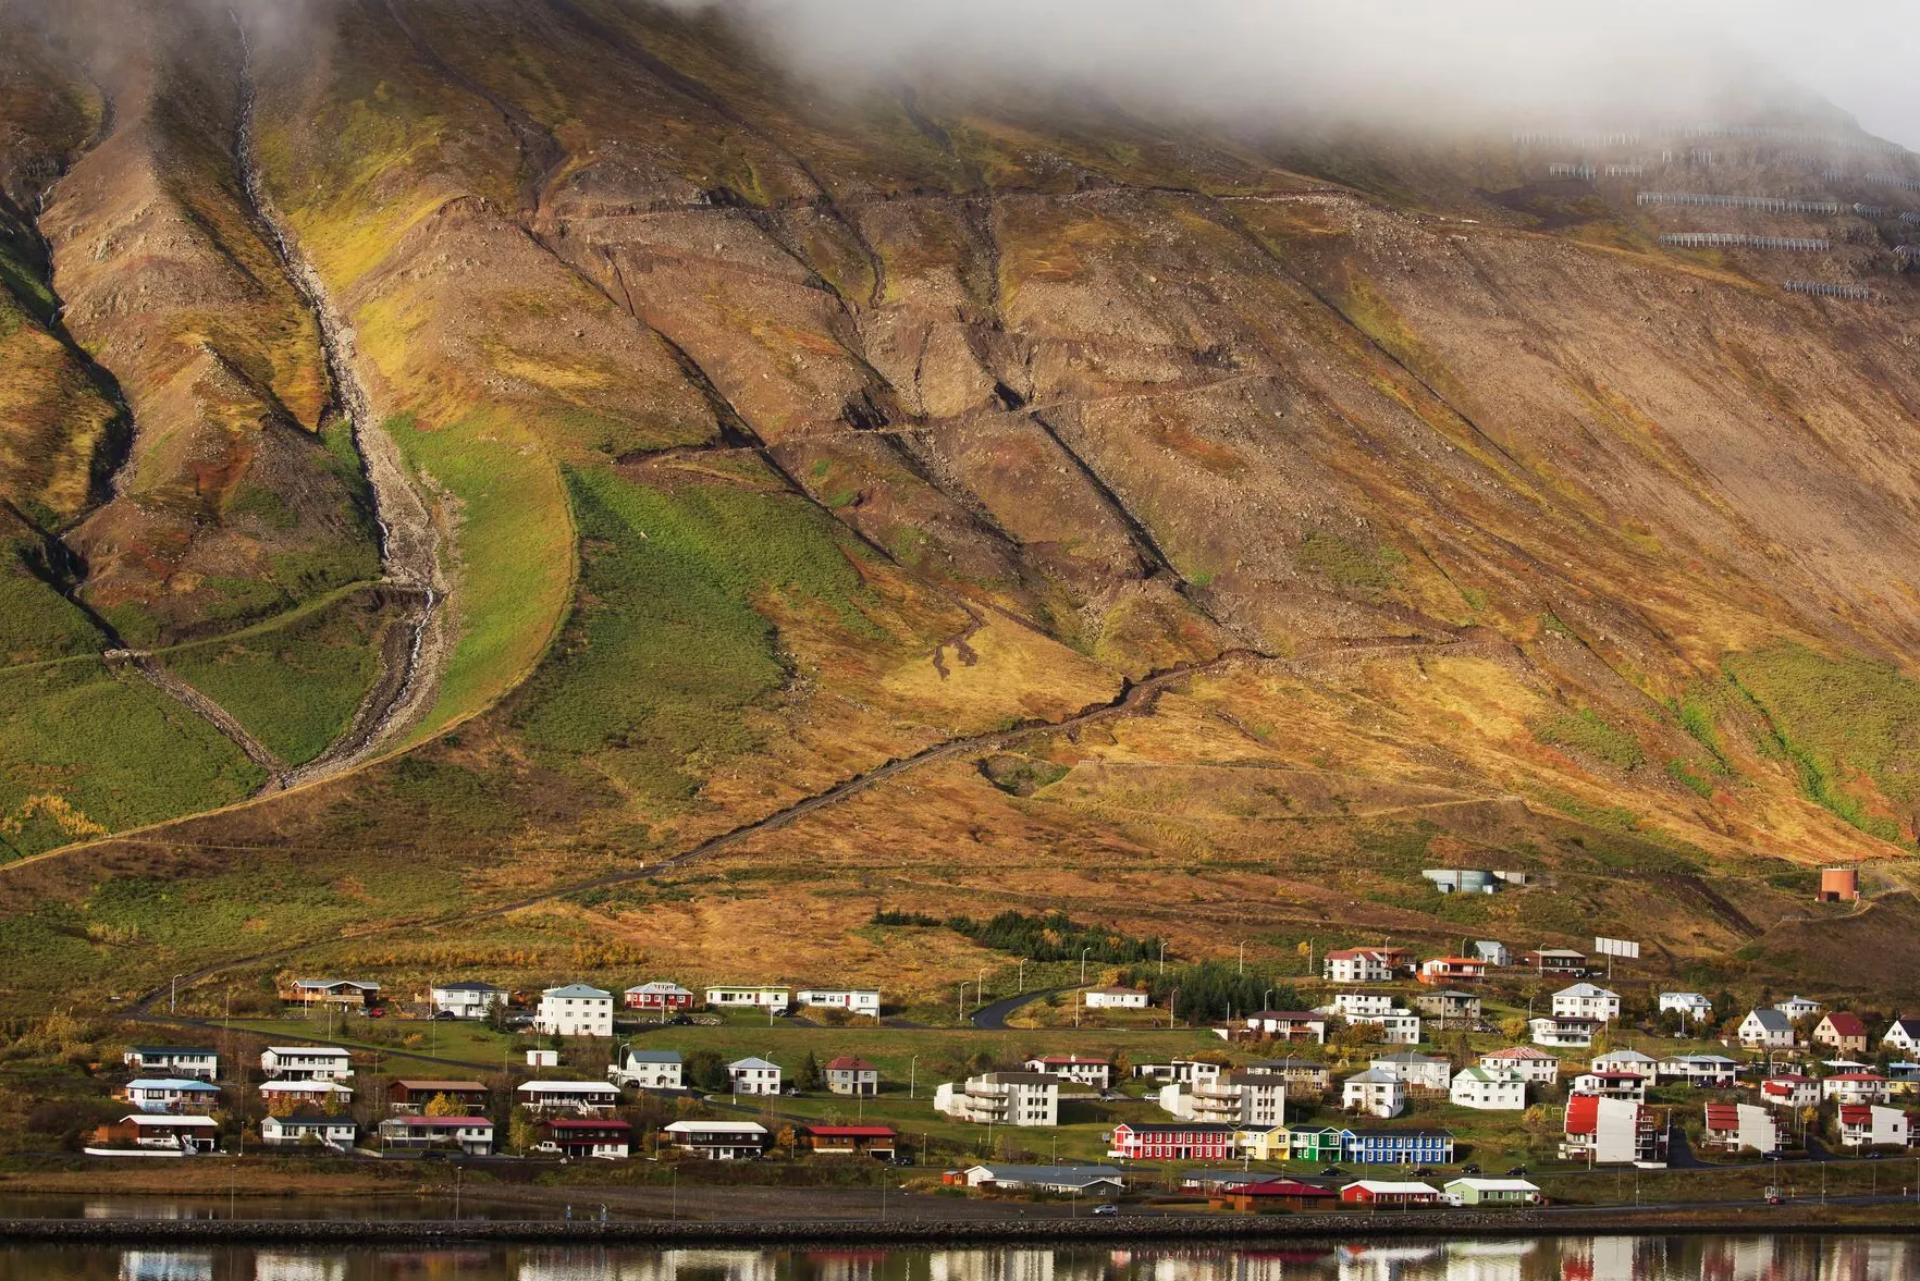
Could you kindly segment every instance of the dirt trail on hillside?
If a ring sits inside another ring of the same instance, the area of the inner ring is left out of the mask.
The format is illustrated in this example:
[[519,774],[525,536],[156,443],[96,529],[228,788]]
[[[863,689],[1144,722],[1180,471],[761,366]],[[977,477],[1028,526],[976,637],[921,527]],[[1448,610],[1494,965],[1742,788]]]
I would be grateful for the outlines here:
[[429,710],[453,643],[445,608],[450,591],[440,564],[440,534],[429,503],[411,479],[398,446],[381,425],[357,368],[356,337],[316,272],[301,253],[265,189],[252,149],[256,96],[251,49],[237,15],[243,49],[241,118],[234,154],[248,201],[292,284],[316,319],[335,408],[348,419],[371,492],[385,579],[403,598],[403,644],[383,643],[381,671],[345,731],[319,756],[289,773],[281,783],[286,788],[316,782],[352,768],[397,739]]
[[106,651],[103,657],[110,666],[122,664],[130,666],[151,684],[174,699],[211,725],[241,749],[246,756],[269,774],[268,788],[283,786],[289,772],[289,766],[254,736],[218,703],[168,671],[144,651],[116,649]]

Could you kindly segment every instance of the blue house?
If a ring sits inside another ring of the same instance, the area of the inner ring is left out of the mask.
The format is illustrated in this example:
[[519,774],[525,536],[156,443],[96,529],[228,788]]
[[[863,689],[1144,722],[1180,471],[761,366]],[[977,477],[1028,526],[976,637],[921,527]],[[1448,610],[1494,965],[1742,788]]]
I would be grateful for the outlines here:
[[1348,1144],[1347,1159],[1359,1164],[1420,1166],[1452,1163],[1454,1156],[1454,1138],[1449,1132],[1417,1130],[1363,1130],[1352,1132]]

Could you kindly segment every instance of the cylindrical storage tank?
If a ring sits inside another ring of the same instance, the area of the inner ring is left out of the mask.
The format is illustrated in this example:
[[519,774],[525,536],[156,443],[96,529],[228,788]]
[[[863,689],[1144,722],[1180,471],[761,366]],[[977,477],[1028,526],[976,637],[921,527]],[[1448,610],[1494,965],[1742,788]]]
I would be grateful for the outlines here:
[[1830,868],[1822,870],[1820,894],[1821,901],[1856,901],[1859,896],[1857,869],[1851,868]]

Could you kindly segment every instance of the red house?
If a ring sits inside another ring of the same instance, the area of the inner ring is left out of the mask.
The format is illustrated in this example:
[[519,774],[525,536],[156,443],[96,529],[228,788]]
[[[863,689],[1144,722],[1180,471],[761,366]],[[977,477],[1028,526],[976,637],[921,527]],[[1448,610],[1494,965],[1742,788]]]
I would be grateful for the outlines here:
[[633,1134],[631,1126],[625,1121],[593,1119],[558,1118],[541,1122],[536,1128],[536,1151],[574,1158],[626,1159],[631,1153]]
[[1215,1207],[1228,1208],[1242,1212],[1256,1212],[1282,1210],[1310,1210],[1330,1208],[1340,1195],[1331,1189],[1290,1179],[1276,1178],[1224,1185],[1209,1200]]
[[1458,957],[1431,958],[1422,963],[1416,976],[1418,982],[1430,986],[1445,986],[1464,983],[1477,983],[1485,980],[1487,967],[1485,962],[1479,959]]
[[1123,1122],[1111,1133],[1110,1156],[1146,1160],[1228,1160],[1236,1155],[1236,1127],[1228,1124],[1190,1123],[1167,1125],[1138,1125]]
[[1427,1205],[1438,1204],[1444,1199],[1440,1191],[1423,1182],[1363,1180],[1344,1187],[1340,1193],[1341,1201],[1351,1204],[1382,1205]]
[[630,1009],[666,1013],[690,1010],[694,1003],[694,995],[691,991],[671,982],[654,981],[626,989],[623,1002]]

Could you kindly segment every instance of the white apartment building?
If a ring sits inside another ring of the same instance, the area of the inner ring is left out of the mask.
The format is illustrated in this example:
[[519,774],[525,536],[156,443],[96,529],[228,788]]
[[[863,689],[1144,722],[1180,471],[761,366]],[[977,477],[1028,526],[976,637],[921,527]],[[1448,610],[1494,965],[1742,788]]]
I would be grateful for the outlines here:
[[964,1083],[943,1083],[937,1087],[934,1108],[953,1119],[984,1124],[1051,1127],[1058,1124],[1059,1078],[1049,1073],[1015,1072],[997,1072],[967,1079]]
[[1526,1080],[1516,1073],[1492,1070],[1481,1066],[1471,1066],[1454,1075],[1450,1087],[1450,1100],[1454,1105],[1483,1110],[1524,1110],[1526,1106]]
[[1212,1082],[1195,1085],[1169,1084],[1161,1088],[1158,1105],[1181,1120],[1271,1128],[1285,1123],[1286,1078],[1280,1075],[1253,1071],[1238,1070],[1226,1072]]
[[609,1037],[613,1035],[613,997],[610,992],[583,984],[572,984],[543,991],[534,1026],[543,1034],[564,1036]]
[[1588,982],[1581,982],[1553,994],[1552,1012],[1556,1017],[1592,1019],[1604,1023],[1609,1023],[1617,1019],[1621,1012],[1621,999],[1617,993]]
[[280,1047],[267,1048],[261,1055],[261,1066],[267,1079],[334,1081],[352,1078],[353,1072],[349,1051],[335,1047]]
[[1406,1107],[1406,1085],[1398,1079],[1370,1068],[1347,1079],[1342,1084],[1342,1106],[1347,1111],[1358,1112],[1381,1119],[1390,1119],[1399,1115]]
[[731,1093],[737,1095],[770,1096],[779,1094],[782,1087],[782,1070],[778,1065],[759,1057],[747,1057],[727,1065]]

